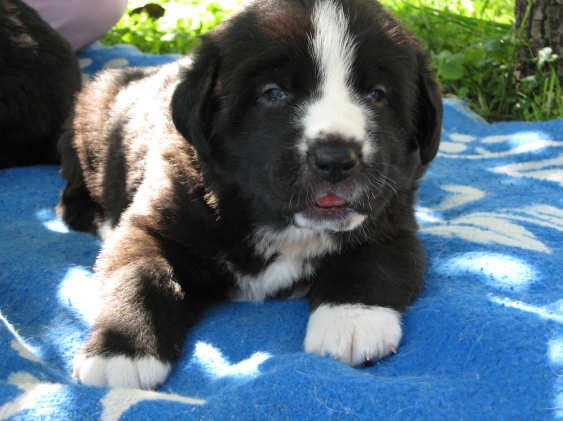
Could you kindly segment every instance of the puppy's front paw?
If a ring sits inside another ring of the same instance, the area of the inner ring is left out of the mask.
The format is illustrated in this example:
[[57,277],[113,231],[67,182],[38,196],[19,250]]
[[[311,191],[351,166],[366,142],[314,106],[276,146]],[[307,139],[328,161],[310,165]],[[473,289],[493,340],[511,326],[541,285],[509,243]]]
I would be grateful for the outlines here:
[[360,365],[368,361],[375,361],[396,352],[402,336],[401,317],[400,313],[392,309],[376,306],[348,305],[329,305],[323,304],[313,311],[309,320],[304,346],[305,351],[322,355],[329,354],[332,358],[352,366]]
[[73,377],[78,377],[83,385],[87,385],[129,388],[154,389],[163,383],[167,377],[171,369],[171,364],[152,357],[131,358],[123,355],[117,355],[106,357],[98,355],[91,357],[86,357],[79,354],[74,361],[74,370]]

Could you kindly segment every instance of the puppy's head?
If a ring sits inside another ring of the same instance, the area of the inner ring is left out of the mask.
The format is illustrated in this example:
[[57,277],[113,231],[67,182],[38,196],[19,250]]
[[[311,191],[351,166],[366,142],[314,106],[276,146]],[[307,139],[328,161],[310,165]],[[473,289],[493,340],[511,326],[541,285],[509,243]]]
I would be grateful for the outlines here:
[[238,196],[252,204],[251,208],[257,218],[272,223],[293,224],[303,228],[348,231],[358,227],[368,216],[376,217],[394,200],[400,201],[402,196],[412,197],[418,178],[437,152],[441,129],[442,105],[439,87],[432,75],[428,61],[417,40],[394,18],[378,4],[370,0],[281,0],[257,2],[229,20],[205,37],[194,59],[194,64],[176,90],[172,103],[173,120],[180,133],[195,146],[215,184],[237,192]]

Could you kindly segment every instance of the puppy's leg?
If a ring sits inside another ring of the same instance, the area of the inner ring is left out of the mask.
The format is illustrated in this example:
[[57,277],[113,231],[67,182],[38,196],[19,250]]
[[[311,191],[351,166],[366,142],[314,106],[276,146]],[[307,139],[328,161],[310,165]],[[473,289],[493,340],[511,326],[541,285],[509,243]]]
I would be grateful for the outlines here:
[[347,252],[335,259],[319,276],[310,292],[311,313],[304,344],[305,351],[330,356],[349,365],[356,366],[383,358],[396,351],[402,338],[401,317],[406,308],[412,303],[422,288],[423,280],[424,256],[415,237],[407,234],[389,244],[378,246],[371,246]]
[[90,196],[84,184],[83,180],[68,181],[62,192],[59,203],[56,209],[58,216],[73,230],[86,232],[97,233],[97,227],[101,219],[102,211],[101,207]]
[[59,203],[56,210],[60,218],[70,227],[74,230],[94,233],[95,234],[102,215],[102,209],[100,205],[93,200],[86,186],[81,166],[76,152],[72,145],[72,132],[68,128],[60,138],[58,146],[59,151],[63,157],[61,168],[61,174],[66,184],[61,194]]
[[[205,288],[204,269],[183,250],[174,250],[175,244],[163,244],[161,239],[156,238],[140,227],[131,224],[118,227],[113,236],[105,243],[95,268],[95,276],[102,281],[104,288],[103,307],[86,342],[75,359],[74,375],[84,384],[90,385],[152,389],[163,383],[170,371],[172,362],[179,357],[187,331],[213,299]],[[175,262],[169,255],[183,256],[182,263]],[[180,284],[179,277],[188,281]]]

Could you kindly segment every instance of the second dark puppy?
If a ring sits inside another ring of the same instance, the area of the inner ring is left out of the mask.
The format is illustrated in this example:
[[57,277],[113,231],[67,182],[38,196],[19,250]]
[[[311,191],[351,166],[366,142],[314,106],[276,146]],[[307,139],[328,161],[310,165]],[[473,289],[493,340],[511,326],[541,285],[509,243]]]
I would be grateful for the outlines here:
[[19,0],[0,0],[0,169],[17,166],[37,164],[60,164],[60,158],[56,146],[64,122],[71,110],[75,94],[81,87],[81,74],[77,60],[68,43],[38,15],[36,11]]

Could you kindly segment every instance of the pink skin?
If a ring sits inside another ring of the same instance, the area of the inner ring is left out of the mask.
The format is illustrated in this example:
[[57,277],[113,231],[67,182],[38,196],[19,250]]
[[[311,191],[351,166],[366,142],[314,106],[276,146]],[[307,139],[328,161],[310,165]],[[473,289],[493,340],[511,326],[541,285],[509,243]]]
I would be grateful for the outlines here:
[[337,207],[345,205],[347,203],[346,199],[343,198],[335,194],[331,194],[324,196],[316,200],[316,205],[320,207],[327,208]]

